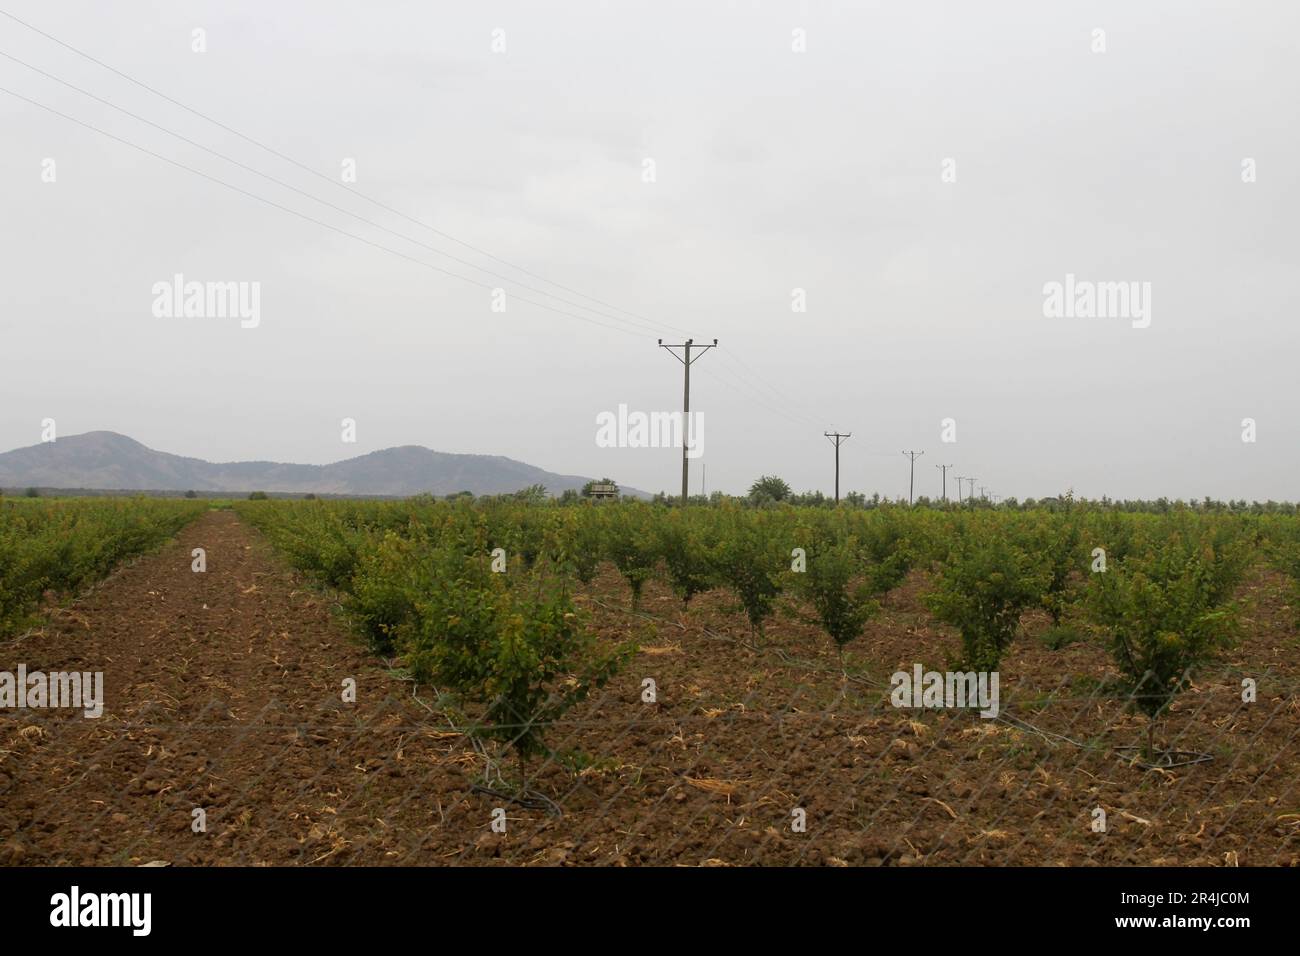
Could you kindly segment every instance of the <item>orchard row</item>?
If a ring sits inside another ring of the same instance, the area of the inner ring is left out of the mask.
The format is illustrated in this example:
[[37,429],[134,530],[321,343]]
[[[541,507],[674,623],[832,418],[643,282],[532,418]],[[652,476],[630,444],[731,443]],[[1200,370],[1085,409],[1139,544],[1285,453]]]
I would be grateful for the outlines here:
[[953,627],[961,637],[960,670],[995,672],[1027,611],[1041,607],[1057,626],[1083,627],[1107,642],[1126,697],[1154,721],[1205,661],[1234,641],[1240,619],[1234,591],[1261,555],[1300,577],[1300,519],[1287,515],[1219,514],[1178,508],[1166,514],[1131,513],[1085,505],[1052,511],[941,511],[890,506],[872,509],[701,507],[682,509],[634,502],[558,504],[414,500],[403,502],[242,502],[235,506],[301,569],[344,595],[345,606],[378,653],[397,656],[415,679],[442,689],[479,736],[510,744],[524,757],[546,752],[544,729],[616,673],[636,648],[602,642],[587,628],[572,595],[608,561],[626,581],[633,609],[651,577],[662,577],[688,609],[694,596],[719,588],[732,594],[758,641],[779,606],[814,620],[839,651],[863,634],[882,597],[916,568],[927,572],[926,605],[937,620]]

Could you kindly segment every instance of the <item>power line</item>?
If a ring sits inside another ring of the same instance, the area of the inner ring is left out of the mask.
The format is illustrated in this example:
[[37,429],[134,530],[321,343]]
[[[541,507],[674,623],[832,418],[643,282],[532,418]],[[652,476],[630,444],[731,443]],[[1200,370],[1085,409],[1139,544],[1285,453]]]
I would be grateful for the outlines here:
[[97,95],[0,50],[0,55],[18,64],[144,124],[283,188],[384,232],[465,266],[506,282],[513,283],[532,293],[552,298],[574,308],[586,310],[609,320],[641,328],[648,332],[657,331],[657,327],[607,313],[540,288],[527,284],[509,276],[481,266],[393,229],[295,186],[150,120]]
[[274,148],[176,99],[0,8],[0,14],[146,91],[304,171],[375,206],[494,261],[573,294],[629,315],[634,314],[531,272],[523,267],[511,263],[365,194],[347,186]]
[[810,414],[804,414],[809,410],[769,383],[751,366],[733,352],[720,353],[720,357],[743,382],[746,378],[746,370],[748,370],[748,376],[763,386],[779,405],[784,409],[788,409],[787,417],[798,418],[808,425],[816,426],[818,420]]
[[[146,148],[4,87],[0,87],[0,91],[136,150],[267,205],[365,244],[431,270],[491,291],[493,286],[442,268],[376,242],[247,190]],[[631,335],[637,334],[625,328],[606,324],[595,319],[516,295],[518,300],[555,313],[572,317],[584,322]]]
[[[139,120],[267,179],[423,247],[490,275],[514,282],[529,291],[550,297],[576,308],[585,309],[612,321],[623,322],[652,331],[663,329],[688,334],[685,330],[618,306],[540,275],[407,214],[352,187],[348,186],[269,145],[177,99],[10,13],[0,8],[0,14],[92,63],[175,106],[331,185],[443,238],[507,267],[566,292],[641,321],[637,323],[615,317],[503,276],[374,223],[358,215],[280,181],[132,113],[106,100],[15,58],[10,59]],[[792,404],[787,396],[764,379],[738,356],[734,356],[754,377],[783,401]]]
[[946,502],[946,474],[948,469],[956,466],[949,464],[936,464],[935,467],[941,469],[942,473],[942,500]]
[[911,467],[909,482],[909,506],[913,504],[914,481],[914,465],[916,458],[922,456],[925,452],[908,450],[901,453],[905,456],[909,456]]
[[[684,365],[684,388],[682,436],[683,453],[682,458],[682,507],[687,506],[689,499],[688,477],[691,428],[690,411],[690,368],[704,353],[718,345],[716,337],[711,345],[700,346],[697,356],[692,357],[693,339],[688,339],[683,343],[675,345],[671,344],[665,345],[660,338],[659,347],[666,349]],[[681,348],[685,351],[683,356],[676,355],[675,348]]]
[[835,502],[839,503],[839,477],[840,473],[839,458],[839,453],[840,445],[851,436],[851,433],[824,432],[824,436],[832,440],[835,447]]

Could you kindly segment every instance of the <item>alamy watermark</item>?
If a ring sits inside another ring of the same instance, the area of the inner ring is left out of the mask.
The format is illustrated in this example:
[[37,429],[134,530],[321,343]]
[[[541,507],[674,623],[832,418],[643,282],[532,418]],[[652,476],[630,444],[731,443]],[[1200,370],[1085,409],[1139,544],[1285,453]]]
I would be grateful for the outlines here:
[[260,282],[235,281],[215,282],[185,281],[184,275],[177,272],[170,281],[165,280],[154,283],[152,287],[153,300],[152,313],[156,318],[238,318],[242,328],[256,328],[260,323]]
[[1064,282],[1050,281],[1043,285],[1043,315],[1048,318],[1122,318],[1131,320],[1133,328],[1148,328],[1151,322],[1151,282],[1109,281],[1100,282],[1076,279],[1074,273],[1067,273]]
[[596,445],[601,448],[686,448],[686,458],[698,458],[704,453],[704,421],[702,413],[694,412],[684,414],[680,412],[653,412],[629,411],[627,404],[619,404],[617,412],[603,411],[596,415]]
[[103,714],[103,672],[58,672],[28,671],[25,664],[20,664],[16,672],[0,671],[0,709],[59,709],[63,708],[82,709],[86,718],[98,718]]
[[55,893],[51,898],[50,926],[58,928],[95,927],[129,927],[135,937],[149,936],[151,929],[151,893],[145,892],[102,893],[82,892],[79,886],[73,884],[68,893]]
[[996,718],[1000,710],[999,699],[999,672],[951,672],[923,671],[922,665],[916,663],[911,673],[903,671],[895,672],[891,677],[891,703],[897,708],[922,709],[978,709],[982,718]]

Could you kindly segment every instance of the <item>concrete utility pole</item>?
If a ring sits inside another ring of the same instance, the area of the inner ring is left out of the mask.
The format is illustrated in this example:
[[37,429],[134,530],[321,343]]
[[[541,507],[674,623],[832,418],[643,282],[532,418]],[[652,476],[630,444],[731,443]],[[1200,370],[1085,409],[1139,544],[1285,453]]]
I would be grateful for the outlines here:
[[824,436],[833,441],[835,448],[835,502],[838,503],[839,499],[839,448],[843,441],[850,437],[852,433],[825,432]]
[[957,483],[957,488],[958,500],[959,506],[962,502],[962,492],[961,483],[965,480],[965,476],[954,476]]
[[942,500],[946,502],[946,473],[949,468],[956,467],[950,464],[936,464],[935,467],[941,469],[943,478],[942,493]]
[[924,455],[923,451],[918,452],[916,451],[907,450],[902,452],[902,454],[909,457],[911,464],[911,469],[909,481],[909,507],[913,502],[914,480],[914,465],[916,458]]
[[980,486],[981,498],[986,500],[987,496],[986,490],[987,492],[986,486]]
[[968,502],[973,499],[974,493],[974,483],[978,479],[974,477],[970,477],[966,479],[969,483],[968,498],[967,497]]
[[[689,412],[690,380],[690,365],[704,353],[718,344],[716,337],[712,344],[697,347],[699,352],[692,358],[693,339],[688,339],[684,343],[666,345],[659,338],[658,345],[666,349],[685,366],[682,434],[683,444],[682,469],[682,507],[686,506],[689,500],[689,488],[688,484],[689,462],[688,458],[690,426]],[[684,356],[678,354],[672,349],[683,348]]]

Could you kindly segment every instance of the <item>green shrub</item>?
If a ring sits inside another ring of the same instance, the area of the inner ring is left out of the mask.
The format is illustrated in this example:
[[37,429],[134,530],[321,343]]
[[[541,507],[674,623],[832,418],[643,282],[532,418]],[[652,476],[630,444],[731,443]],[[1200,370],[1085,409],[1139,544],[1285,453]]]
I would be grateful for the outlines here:
[[633,653],[630,645],[603,652],[597,649],[595,638],[583,624],[564,584],[539,579],[508,586],[505,575],[492,573],[487,555],[466,555],[444,543],[432,555],[432,587],[429,594],[416,602],[418,621],[406,644],[406,661],[414,677],[450,690],[461,703],[473,708],[471,734],[512,746],[522,760],[548,752],[544,736],[549,725],[611,678]]
[[716,573],[704,523],[709,520],[709,516],[702,517],[686,511],[676,510],[663,516],[658,525],[658,549],[663,558],[669,581],[674,593],[682,600],[684,610],[695,595],[709,591],[716,586]]
[[843,665],[843,647],[861,634],[866,624],[880,607],[873,599],[871,585],[858,579],[860,569],[859,542],[851,537],[839,542],[830,536],[812,536],[806,552],[806,570],[791,575],[795,591],[812,605],[818,622],[832,640]]
[[739,599],[750,625],[752,636],[762,636],[765,622],[773,613],[775,602],[782,590],[782,581],[790,566],[793,545],[790,533],[782,530],[784,522],[780,513],[727,510],[720,517],[719,539],[714,555],[714,565],[720,580],[726,583]]
[[1021,549],[1000,537],[988,538],[976,533],[967,533],[954,547],[938,578],[936,590],[926,597],[927,603],[938,619],[957,628],[961,635],[963,650],[962,668],[980,671],[996,670],[1003,654],[1014,638],[1023,611],[1039,603],[1047,581],[1048,572]]
[[602,509],[602,514],[608,515],[604,537],[606,554],[628,583],[631,590],[633,610],[639,606],[644,583],[653,575],[659,556],[650,516],[642,505],[624,503],[617,506]]
[[1106,573],[1092,575],[1089,599],[1092,615],[1109,631],[1111,655],[1123,678],[1122,686],[1133,706],[1148,717],[1146,755],[1154,760],[1154,723],[1189,684],[1193,673],[1217,649],[1229,645],[1236,631],[1238,607],[1226,599],[1241,571],[1243,559],[1231,545],[1217,549],[1208,540],[1196,542],[1177,537],[1145,555],[1131,555],[1121,563],[1110,565]]

